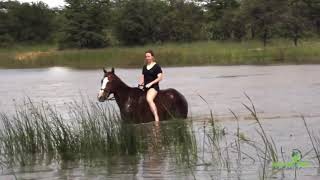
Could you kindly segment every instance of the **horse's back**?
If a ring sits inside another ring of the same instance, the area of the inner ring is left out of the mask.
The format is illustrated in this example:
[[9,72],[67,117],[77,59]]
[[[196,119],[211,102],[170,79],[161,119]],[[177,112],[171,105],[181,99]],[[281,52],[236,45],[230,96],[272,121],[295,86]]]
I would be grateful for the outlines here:
[[[166,89],[160,90],[156,97],[154,101],[155,101],[157,107],[160,120],[166,120],[174,118],[180,118],[184,119],[187,118],[188,110],[188,104],[184,96],[179,92],[175,89],[171,88]],[[146,113],[146,109],[150,109],[146,99],[146,91],[142,91],[142,90],[137,88],[132,91],[136,98],[138,98],[133,101],[137,101],[136,102],[134,106],[136,108],[137,116],[141,117],[139,121],[140,122],[147,122],[155,120],[152,114],[152,113],[148,111]]]
[[188,110],[188,104],[185,98],[180,92],[175,89],[171,88],[166,89],[160,90],[157,96],[157,97],[161,103],[161,104],[168,105],[167,110],[170,110],[172,114],[175,118],[187,118]]

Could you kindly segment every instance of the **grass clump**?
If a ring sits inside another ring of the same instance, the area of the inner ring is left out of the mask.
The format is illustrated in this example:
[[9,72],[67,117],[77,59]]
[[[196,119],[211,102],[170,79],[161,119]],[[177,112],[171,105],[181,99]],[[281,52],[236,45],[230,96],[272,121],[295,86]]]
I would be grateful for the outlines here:
[[60,114],[55,107],[44,103],[36,104],[29,99],[23,106],[16,106],[15,114],[11,115],[6,113],[0,113],[1,126],[0,135],[1,157],[8,163],[14,164],[18,163],[23,166],[38,162],[35,160],[42,160],[44,156],[47,161],[90,160],[102,158],[107,159],[116,156],[137,156],[154,152],[167,151],[180,157],[181,162],[185,159],[190,158],[189,154],[196,154],[195,139],[185,122],[178,120],[166,123],[159,127],[152,124],[148,124],[136,125],[123,123],[115,108],[109,104],[105,103],[98,103],[90,101],[74,102],[67,105],[68,109],[68,114]]

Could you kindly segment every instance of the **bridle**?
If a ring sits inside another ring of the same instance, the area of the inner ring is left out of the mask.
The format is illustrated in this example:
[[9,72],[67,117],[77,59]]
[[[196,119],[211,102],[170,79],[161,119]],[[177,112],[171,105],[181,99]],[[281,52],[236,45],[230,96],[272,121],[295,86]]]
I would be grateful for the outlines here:
[[[112,98],[109,97],[105,99],[107,100],[105,101],[114,101],[115,99],[115,97],[110,97]],[[101,88],[100,90],[104,92],[107,91],[105,89]]]

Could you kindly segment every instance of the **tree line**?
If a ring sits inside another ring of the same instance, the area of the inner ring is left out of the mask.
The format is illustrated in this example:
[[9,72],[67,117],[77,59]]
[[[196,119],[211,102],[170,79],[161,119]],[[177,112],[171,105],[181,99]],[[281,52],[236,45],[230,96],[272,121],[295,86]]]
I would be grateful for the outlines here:
[[297,46],[300,38],[319,37],[320,33],[320,0],[65,0],[66,4],[63,8],[50,8],[44,2],[30,3],[21,3],[17,1],[0,1],[0,46],[9,46],[15,43],[58,43],[60,49],[71,48],[100,48],[112,45],[141,45],[149,43],[178,42],[188,42],[202,40],[232,40],[237,41],[259,39],[266,45],[273,38],[288,38]]

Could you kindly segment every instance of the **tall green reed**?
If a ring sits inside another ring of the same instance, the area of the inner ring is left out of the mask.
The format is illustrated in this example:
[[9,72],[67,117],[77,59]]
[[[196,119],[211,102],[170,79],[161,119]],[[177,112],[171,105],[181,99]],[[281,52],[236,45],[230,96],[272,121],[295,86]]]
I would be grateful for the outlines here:
[[136,156],[159,151],[164,150],[176,155],[178,161],[195,161],[196,157],[196,144],[192,132],[185,121],[177,120],[156,126],[152,124],[146,124],[136,125],[123,123],[119,114],[116,108],[108,103],[99,103],[91,101],[82,100],[81,102],[74,102],[66,104],[66,108],[69,112],[65,114],[60,113],[55,106],[43,103],[35,103],[29,98],[23,106],[16,106],[16,112],[12,114],[2,112],[0,115],[0,134],[1,156],[11,163],[18,163],[23,166],[34,162],[41,157],[44,157],[59,161],[83,159],[108,158],[115,156]]
[[267,135],[257,114],[257,112],[253,102],[249,96],[245,93],[245,95],[249,101],[251,106],[250,108],[250,106],[243,103],[243,105],[251,114],[251,115],[259,126],[259,130],[257,132],[261,138],[264,144],[266,149],[265,152],[266,154],[264,155],[268,155],[269,159],[273,161],[271,162],[277,162],[278,160],[278,156],[276,146],[272,137]]
[[310,130],[304,117],[305,116],[301,116],[301,120],[302,119],[307,132],[311,143],[312,144],[312,148],[315,154],[318,161],[318,165],[320,168],[320,140],[319,136],[315,136]]

